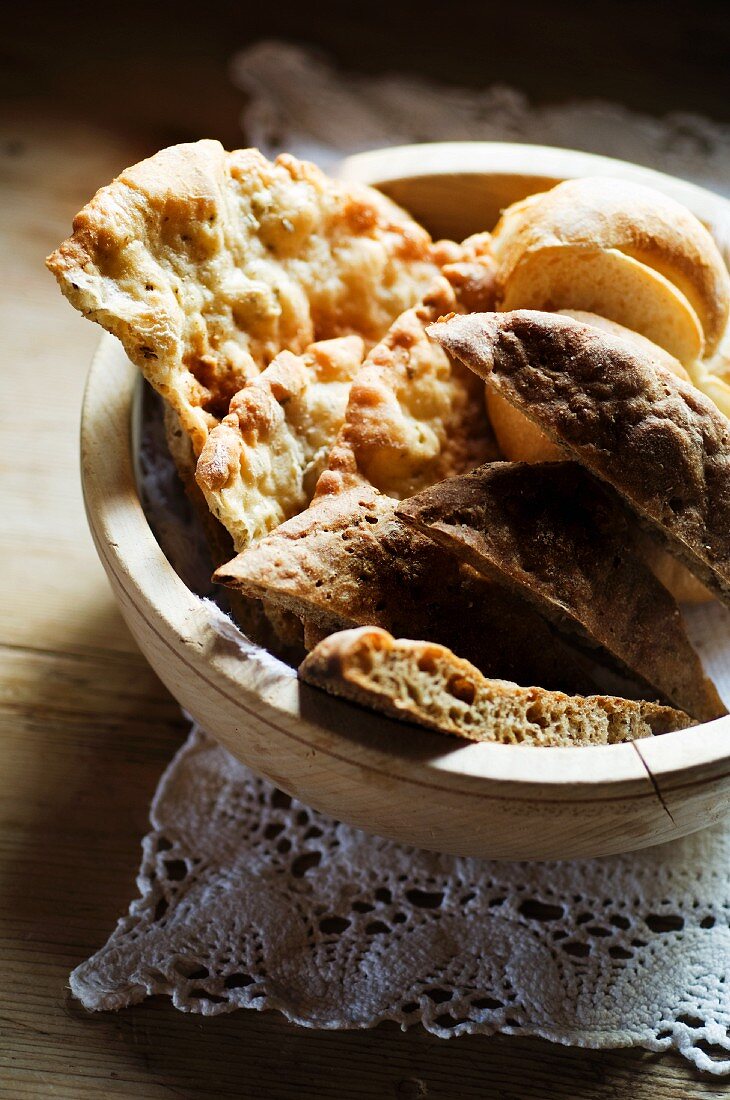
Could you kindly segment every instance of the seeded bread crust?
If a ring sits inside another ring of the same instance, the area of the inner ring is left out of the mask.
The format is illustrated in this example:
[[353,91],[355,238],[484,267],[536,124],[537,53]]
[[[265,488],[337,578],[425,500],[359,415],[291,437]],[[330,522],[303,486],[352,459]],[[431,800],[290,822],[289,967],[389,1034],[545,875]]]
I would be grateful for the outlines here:
[[478,373],[590,471],[613,486],[672,553],[724,602],[730,604],[730,421],[698,390],[612,336],[564,316],[528,311],[501,314],[489,313],[455,317],[429,327],[429,335]]
[[543,463],[493,463],[425,490],[398,506],[397,514],[485,575],[516,590],[559,628],[589,647],[601,646],[620,671],[643,683],[651,695],[706,721],[726,713],[714,687],[707,679],[686,634],[676,602],[631,547],[630,515],[617,497],[575,462]]
[[646,702],[604,696],[578,697],[484,677],[478,669],[443,646],[421,641],[396,640],[383,629],[365,627],[336,633],[325,639],[305,658],[298,671],[302,680],[316,687],[401,720],[474,741],[543,746],[576,746],[623,742],[692,726],[692,720],[680,711]]
[[359,625],[378,625],[396,634],[423,637],[457,649],[486,673],[565,690],[589,693],[596,691],[595,669],[585,657],[573,651],[525,601],[474,572],[432,541],[395,517],[395,501],[364,484],[353,489],[316,497],[308,510],[284,524],[216,572],[215,579],[250,596],[264,598],[299,617],[308,625],[304,644],[313,644],[325,634]]

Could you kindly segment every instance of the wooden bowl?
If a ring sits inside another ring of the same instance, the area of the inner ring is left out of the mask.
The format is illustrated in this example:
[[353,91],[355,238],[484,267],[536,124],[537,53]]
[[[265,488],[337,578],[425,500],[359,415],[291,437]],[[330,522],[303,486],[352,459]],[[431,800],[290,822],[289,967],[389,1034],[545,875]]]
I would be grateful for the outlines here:
[[[529,860],[584,857],[634,850],[686,834],[720,819],[730,808],[730,716],[685,732],[676,732],[630,744],[581,748],[542,748],[467,743],[385,719],[300,684],[292,671],[252,647],[243,655],[209,607],[181,581],[158,546],[141,507],[134,472],[132,409],[139,376],[114,338],[105,336],[92,364],[84,402],[81,445],[83,486],[91,533],[126,622],[145,656],[178,701],[238,759],[304,803],[363,829],[418,846],[462,855]],[[606,158],[533,146],[484,143],[454,143],[396,148],[352,157],[342,166],[342,175],[380,186],[437,234],[458,238],[493,226],[501,207],[567,177],[601,173],[646,182],[680,199],[710,226],[728,217],[730,204],[709,192],[663,175]]]

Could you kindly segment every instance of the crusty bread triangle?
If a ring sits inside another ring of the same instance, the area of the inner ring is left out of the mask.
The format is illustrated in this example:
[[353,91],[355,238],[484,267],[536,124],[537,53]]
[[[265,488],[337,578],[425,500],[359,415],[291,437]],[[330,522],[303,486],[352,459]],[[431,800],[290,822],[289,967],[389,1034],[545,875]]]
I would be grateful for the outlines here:
[[429,335],[486,380],[582,464],[614,488],[666,546],[712,591],[730,605],[730,421],[698,390],[617,338],[564,316],[528,311],[459,315],[429,327]]
[[485,672],[525,682],[536,682],[558,689],[591,693],[597,689],[593,666],[572,650],[526,602],[459,563],[453,555],[394,516],[396,502],[364,483],[338,492],[319,494],[305,512],[286,522],[216,572],[215,579],[250,596],[264,598],[304,620],[307,647],[327,633],[358,625],[379,625],[401,636],[408,633],[456,648]]
[[440,269],[429,234],[383,194],[362,185],[329,179],[315,166],[283,154],[273,164],[254,148],[226,153],[218,141],[206,140],[171,147],[128,169],[98,193],[74,220],[73,233],[46,261],[72,305],[121,339],[127,354],[176,411],[198,454],[211,427],[227,412],[231,397],[285,348],[297,354],[317,340],[355,333],[370,343],[378,341],[394,318],[419,299]]
[[617,743],[690,727],[692,720],[680,711],[648,702],[603,696],[579,697],[484,677],[476,667],[444,647],[430,642],[395,639],[386,631],[373,626],[338,632],[321,641],[300,665],[299,675],[306,683],[393,717],[473,741],[542,746],[573,746]]
[[644,684],[649,694],[706,721],[726,712],[688,639],[675,601],[633,550],[629,519],[620,500],[574,461],[541,464],[493,463],[426,489],[397,507],[397,515],[431,537],[484,575],[513,588],[559,628],[591,648],[599,645],[620,671]]

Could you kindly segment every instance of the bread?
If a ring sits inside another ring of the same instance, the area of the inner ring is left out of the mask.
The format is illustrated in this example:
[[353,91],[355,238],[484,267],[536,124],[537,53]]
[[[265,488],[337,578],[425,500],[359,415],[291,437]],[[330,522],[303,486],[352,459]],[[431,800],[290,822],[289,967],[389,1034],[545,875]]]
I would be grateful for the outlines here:
[[647,530],[638,519],[632,531],[633,539],[633,547],[659,581],[669,592],[678,604],[697,605],[708,603],[714,599],[713,595],[689,569],[678,559],[668,552],[656,538],[652,531]]
[[[445,313],[463,309],[458,297],[448,280],[440,276],[432,285],[421,304],[398,317],[380,343],[372,350],[352,383],[344,422],[331,451],[318,491],[326,492],[364,482],[395,498],[403,498],[429,484],[470,469],[497,453],[484,406],[481,381],[458,361],[454,361],[425,335],[426,326]],[[491,300],[491,262],[487,268],[486,300]],[[475,296],[476,273],[468,283],[472,301]]]
[[509,311],[519,308],[552,311],[568,308],[597,313],[643,335],[683,363],[690,363],[704,355],[705,345],[703,331],[696,313],[684,295],[660,273],[615,249],[594,249],[583,244],[564,244],[529,252],[522,258],[503,285],[499,305],[500,310]]
[[[539,462],[559,461],[565,457],[565,451],[547,437],[540,428],[487,383],[485,391],[488,414],[502,455],[513,461]],[[703,603],[711,599],[710,593],[682,564],[668,554],[650,537],[645,535],[641,540],[642,554],[652,570],[679,603]],[[686,381],[694,380],[681,364],[667,352],[639,334],[605,318],[588,312],[575,310],[560,310],[558,312],[627,340],[636,348],[663,365]],[[703,372],[715,388],[724,387],[730,396],[730,385]]]
[[330,180],[313,165],[283,155],[272,164],[255,149],[226,152],[216,140],[173,146],[124,171],[111,185],[102,188],[74,220],[73,234],[46,261],[71,304],[119,338],[130,358],[176,411],[198,455],[210,430],[227,412],[231,398],[284,348],[299,354],[314,341],[355,333],[374,344],[397,316],[420,299],[441,266],[428,233],[381,193],[359,184]]
[[474,369],[594,474],[611,484],[670,551],[725,603],[730,603],[730,423],[702,393],[615,337],[559,315],[519,311],[509,314],[475,314],[432,325],[428,334]]
[[[486,401],[491,423],[501,452],[510,461],[542,462],[564,459],[564,452],[543,433],[539,427],[487,384],[486,389]],[[681,363],[666,351],[640,334],[602,316],[582,310],[560,309],[559,313],[608,332],[629,342],[687,381],[691,381],[690,376]]]
[[361,337],[349,336],[312,344],[302,356],[283,350],[264,371],[235,395],[223,421],[212,429],[199,457],[195,477],[211,511],[230,533],[238,552],[308,505],[333,443],[343,423],[352,379],[362,364],[365,349]]
[[594,666],[563,641],[527,603],[464,566],[432,540],[402,523],[394,514],[396,501],[364,485],[316,496],[309,509],[285,523],[216,572],[215,579],[249,596],[267,599],[302,619],[306,623],[305,644],[312,644],[326,634],[357,625],[378,625],[398,635],[413,635],[454,647],[486,673],[571,691],[595,692]]
[[396,514],[487,577],[506,585],[531,602],[553,625],[593,651],[600,646],[608,663],[643,685],[649,698],[660,699],[705,721],[726,713],[714,687],[703,675],[701,664],[686,635],[676,603],[631,547],[630,521],[620,500],[575,462],[536,464],[493,463],[425,490],[399,506]]
[[[541,250],[570,247],[576,259],[579,250],[601,257],[616,251],[668,280],[689,304],[700,321],[707,355],[714,352],[726,328],[730,306],[730,278],[717,246],[707,229],[681,204],[652,188],[619,179],[591,177],[565,181],[547,192],[534,195],[508,208],[495,229],[492,245],[497,262],[498,299],[505,297],[519,266]],[[639,304],[652,313],[650,280],[641,280],[641,272],[635,272]],[[583,306],[576,300],[560,304],[577,308],[590,308],[605,315],[605,309]],[[611,314],[613,320],[627,323],[622,317]],[[617,265],[610,259],[607,265],[617,271]],[[600,274],[600,262],[593,272]]]
[[617,743],[686,728],[694,723],[680,711],[646,702],[601,696],[583,698],[483,677],[477,668],[445,647],[434,643],[396,639],[380,628],[364,627],[337,633],[322,641],[304,660],[299,669],[300,678],[314,686],[402,720],[474,741],[543,746],[573,746]]
[[[195,460],[190,439],[182,429],[177,415],[170,406],[164,405],[164,430],[166,442],[187,497],[202,529],[214,568],[229,560],[233,549],[233,543],[228,532],[210,511],[195,478]],[[249,598],[240,592],[229,590],[226,594],[228,609],[243,632],[250,640],[270,650],[285,659],[295,661],[299,659],[302,643],[302,629],[300,621],[274,608],[267,608],[262,600]]]

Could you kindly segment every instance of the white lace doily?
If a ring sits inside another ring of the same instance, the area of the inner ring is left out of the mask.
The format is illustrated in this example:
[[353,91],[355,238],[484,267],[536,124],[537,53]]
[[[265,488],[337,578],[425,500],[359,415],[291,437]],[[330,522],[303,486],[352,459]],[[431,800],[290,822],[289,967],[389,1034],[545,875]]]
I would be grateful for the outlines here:
[[[253,774],[196,728],[160,780],[138,880],[140,894],[103,949],[71,974],[71,990],[89,1009],[116,1009],[155,994],[169,994],[177,1008],[210,1015],[242,1007],[279,1010],[300,1025],[323,1028],[368,1028],[387,1018],[407,1026],[419,1022],[435,1035],[518,1033],[591,1048],[638,1045],[654,1050],[676,1049],[704,1071],[730,1073],[730,827],[718,827],[643,853],[574,863],[512,864],[462,859],[406,848],[337,823],[292,800]],[[693,116],[656,121],[608,104],[571,104],[534,111],[518,92],[500,87],[479,93],[393,78],[344,78],[315,56],[284,44],[264,43],[235,59],[234,78],[252,94],[245,118],[248,139],[272,153],[282,146],[330,165],[340,151],[411,140],[477,138],[537,141],[613,154],[669,170],[722,190],[730,181],[730,130]],[[163,506],[157,537],[170,538],[170,496],[177,492],[175,481],[154,466],[148,487]],[[692,633],[705,636],[713,611],[699,615]],[[187,559],[178,568],[194,571],[195,562]]]

